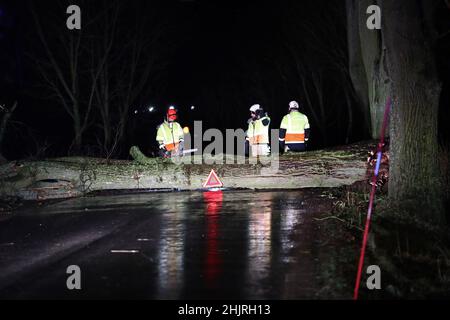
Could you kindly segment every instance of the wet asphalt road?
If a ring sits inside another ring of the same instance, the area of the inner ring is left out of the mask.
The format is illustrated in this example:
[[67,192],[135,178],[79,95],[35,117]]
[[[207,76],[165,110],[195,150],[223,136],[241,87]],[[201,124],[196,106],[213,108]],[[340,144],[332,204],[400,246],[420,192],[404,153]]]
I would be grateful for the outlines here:
[[[160,193],[90,197],[69,200],[44,206],[19,210],[12,217],[0,220],[0,298],[36,298],[89,299],[93,298],[134,299],[305,299],[316,298],[319,287],[316,228],[312,218],[318,214],[310,209],[306,210],[310,195],[302,191],[255,192],[243,191],[225,191],[220,192]],[[81,267],[81,290],[69,291],[66,286],[66,268],[72,264]]]

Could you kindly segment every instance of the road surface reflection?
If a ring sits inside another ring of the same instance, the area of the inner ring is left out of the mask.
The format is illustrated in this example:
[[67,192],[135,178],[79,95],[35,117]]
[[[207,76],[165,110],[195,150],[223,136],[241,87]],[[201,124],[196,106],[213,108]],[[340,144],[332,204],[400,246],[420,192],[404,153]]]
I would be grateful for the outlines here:
[[[313,196],[300,191],[255,192],[251,191],[159,193],[107,196],[68,200],[38,208],[25,209],[0,224],[0,292],[0,297],[19,298],[27,297],[50,298],[129,298],[176,299],[253,298],[257,299],[276,298],[314,298],[314,292],[317,288],[314,249],[314,229],[311,222],[314,213],[306,210],[303,203]],[[70,293],[65,287],[66,269],[69,264],[79,265],[83,273],[83,291]],[[14,243],[3,247],[3,243]]]

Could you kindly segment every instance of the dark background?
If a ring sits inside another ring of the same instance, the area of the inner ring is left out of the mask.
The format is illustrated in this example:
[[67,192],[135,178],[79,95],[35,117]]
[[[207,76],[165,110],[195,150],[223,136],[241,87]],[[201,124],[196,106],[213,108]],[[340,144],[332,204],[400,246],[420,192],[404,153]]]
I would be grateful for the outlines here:
[[[287,111],[289,101],[296,100],[305,105],[305,90],[310,94],[312,106],[318,102],[309,76],[319,69],[323,77],[322,89],[326,115],[323,123],[317,124],[309,115],[312,129],[311,148],[320,148],[371,138],[353,99],[349,108],[343,93],[345,83],[349,80],[337,66],[333,53],[339,50],[346,53],[346,40],[345,1],[203,1],[197,0],[163,1],[133,1],[133,5],[149,7],[167,26],[164,36],[166,49],[164,56],[166,65],[161,71],[154,90],[142,94],[128,115],[128,129],[122,148],[114,157],[127,158],[129,146],[138,145],[147,153],[154,151],[156,127],[162,120],[166,108],[173,104],[180,110],[180,124],[192,127],[194,120],[202,120],[204,130],[213,127],[223,130],[227,128],[245,128],[250,105],[260,103],[272,118],[272,128],[278,128],[282,117]],[[16,99],[19,105],[8,126],[2,152],[7,159],[67,155],[73,138],[71,120],[60,105],[39,87],[41,80],[34,67],[32,58],[43,54],[29,10],[30,1],[13,1],[0,1],[0,101],[10,106]],[[450,41],[448,35],[440,40],[436,48],[441,78],[444,84],[440,115],[440,136],[443,143],[449,142],[449,109]],[[102,156],[95,148],[97,115],[92,113],[93,126],[85,133],[83,154]],[[308,64],[305,70],[306,87],[301,87],[293,54]],[[54,1],[35,1],[38,11],[44,16],[55,10]],[[444,30],[449,26],[450,12],[442,11],[435,21]],[[348,112],[352,112],[353,124],[348,131]],[[149,105],[156,107],[156,112],[150,113],[146,111]],[[61,19],[65,22],[67,15],[61,11]],[[149,15],[149,10],[142,10],[141,15]],[[293,45],[296,49],[294,53],[290,49]]]

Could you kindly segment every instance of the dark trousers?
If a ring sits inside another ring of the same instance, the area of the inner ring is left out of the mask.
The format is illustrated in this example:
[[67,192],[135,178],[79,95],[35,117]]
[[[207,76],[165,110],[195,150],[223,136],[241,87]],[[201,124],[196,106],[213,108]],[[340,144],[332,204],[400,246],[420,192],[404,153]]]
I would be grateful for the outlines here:
[[302,152],[306,151],[306,144],[304,143],[298,143],[294,144],[286,144],[286,146],[290,149],[287,151],[298,152]]

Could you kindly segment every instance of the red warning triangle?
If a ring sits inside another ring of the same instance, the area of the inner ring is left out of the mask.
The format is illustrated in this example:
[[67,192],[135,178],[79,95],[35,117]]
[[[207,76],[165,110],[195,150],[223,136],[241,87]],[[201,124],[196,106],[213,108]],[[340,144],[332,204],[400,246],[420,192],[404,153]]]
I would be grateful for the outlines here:
[[222,183],[217,175],[213,169],[212,169],[206,181],[203,186],[205,188],[212,188],[223,187],[223,183]]

